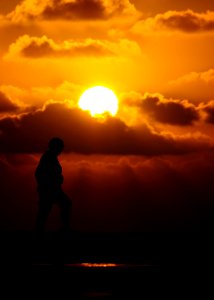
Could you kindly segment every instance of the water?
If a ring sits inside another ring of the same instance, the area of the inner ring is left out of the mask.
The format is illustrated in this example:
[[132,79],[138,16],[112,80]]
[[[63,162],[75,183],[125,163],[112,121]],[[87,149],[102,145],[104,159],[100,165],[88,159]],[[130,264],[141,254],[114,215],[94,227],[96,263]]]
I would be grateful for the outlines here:
[[66,291],[75,298],[86,299],[118,299],[130,297],[132,300],[135,297],[145,294],[149,289],[149,285],[155,282],[155,277],[160,276],[160,267],[155,265],[133,264],[125,264],[110,262],[84,262],[80,263],[76,263],[59,265],[46,264],[34,265],[34,274],[37,282],[44,282],[47,276],[51,282],[55,282],[55,288],[58,286],[57,283],[61,282],[63,277],[63,281],[64,291]]
[[[1,234],[1,287],[7,286],[7,294],[15,291],[15,298],[22,297],[26,293],[28,299],[35,297],[39,299],[43,297],[61,299],[147,299],[158,299],[162,296],[168,295],[172,289],[173,293],[169,299],[174,299],[175,295],[184,296],[184,290],[182,282],[186,281],[185,289],[190,286],[190,278],[194,285],[194,290],[197,285],[198,278],[207,274],[200,269],[204,264],[209,266],[211,256],[208,251],[213,254],[211,244],[212,240],[191,235],[184,235],[135,234],[78,234],[67,237],[54,234],[48,234],[41,237],[35,236],[31,233]],[[201,244],[204,249],[201,253]],[[29,287],[30,292],[26,292]]]

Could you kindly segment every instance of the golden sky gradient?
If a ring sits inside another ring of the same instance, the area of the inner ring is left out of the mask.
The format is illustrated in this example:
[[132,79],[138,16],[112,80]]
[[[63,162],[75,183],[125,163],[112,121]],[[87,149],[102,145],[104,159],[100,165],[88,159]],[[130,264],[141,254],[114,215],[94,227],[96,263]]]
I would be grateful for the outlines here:
[[24,119],[46,111],[53,104],[67,107],[71,111],[77,108],[79,98],[86,89],[95,85],[101,85],[111,88],[119,97],[119,110],[114,122],[121,122],[131,130],[140,126],[147,127],[150,133],[178,140],[191,138],[193,136],[208,142],[209,146],[213,136],[214,102],[214,14],[212,1],[204,1],[200,4],[193,1],[161,1],[138,1],[120,0],[116,1],[94,0],[65,1],[45,0],[14,0],[0,4],[0,32],[1,36],[0,55],[0,114],[3,124],[5,117],[11,119],[18,117],[17,122],[23,123]]

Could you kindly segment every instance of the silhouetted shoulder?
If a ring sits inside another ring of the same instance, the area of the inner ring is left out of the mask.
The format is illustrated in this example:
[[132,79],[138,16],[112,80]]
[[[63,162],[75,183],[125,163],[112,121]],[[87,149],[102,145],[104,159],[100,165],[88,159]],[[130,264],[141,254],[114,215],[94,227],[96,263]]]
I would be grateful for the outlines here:
[[39,164],[41,166],[47,167],[47,165],[52,164],[58,159],[52,155],[51,154],[49,151],[47,151],[41,156]]

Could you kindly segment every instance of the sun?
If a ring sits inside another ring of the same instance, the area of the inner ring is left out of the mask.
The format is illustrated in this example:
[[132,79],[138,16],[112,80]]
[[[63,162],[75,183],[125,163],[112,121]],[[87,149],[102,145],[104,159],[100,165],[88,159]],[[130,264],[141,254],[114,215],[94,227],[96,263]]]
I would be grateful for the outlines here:
[[111,114],[109,115],[114,116],[117,114],[118,108],[118,99],[114,92],[110,89],[102,86],[94,86],[94,87],[87,89],[81,96],[79,100],[78,105],[82,110],[89,111],[92,117],[101,117],[106,113]]

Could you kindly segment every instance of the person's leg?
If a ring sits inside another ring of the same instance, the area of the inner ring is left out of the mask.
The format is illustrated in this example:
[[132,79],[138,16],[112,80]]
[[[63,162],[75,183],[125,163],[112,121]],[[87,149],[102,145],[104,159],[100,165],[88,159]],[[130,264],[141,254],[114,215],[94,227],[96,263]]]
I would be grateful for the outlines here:
[[38,210],[36,218],[36,231],[39,232],[45,232],[45,227],[47,220],[48,217],[52,208],[53,203],[47,199],[41,196],[40,196],[38,208]]
[[70,222],[71,208],[72,204],[70,198],[62,191],[60,194],[59,200],[58,203],[59,206],[61,211],[60,212],[60,216],[62,225],[62,229],[65,230],[70,230]]

